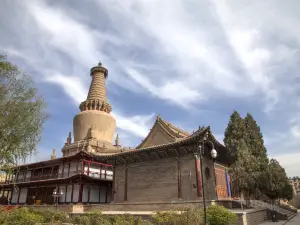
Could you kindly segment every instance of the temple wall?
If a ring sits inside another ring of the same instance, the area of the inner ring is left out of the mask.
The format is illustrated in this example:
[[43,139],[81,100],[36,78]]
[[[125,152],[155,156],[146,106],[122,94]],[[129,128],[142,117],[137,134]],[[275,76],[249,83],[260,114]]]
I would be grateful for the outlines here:
[[[127,179],[128,179],[127,194],[127,202],[150,202],[167,201],[178,200],[178,165],[177,158],[168,158],[166,159],[161,159],[144,162],[137,164],[129,165]],[[192,155],[180,158],[181,176],[181,191],[183,200],[194,200],[199,199],[197,196],[197,184],[196,180],[195,157]],[[203,158],[203,169],[206,198],[208,200],[215,200],[216,198],[215,180],[214,171],[214,165],[211,159]],[[125,170],[124,166],[116,167],[115,202],[124,202],[125,180]],[[207,167],[209,172],[208,176],[206,176],[204,171]]]
[[119,202],[123,202],[124,200],[124,186],[125,172],[125,168],[122,166],[118,167],[116,167],[115,171],[116,175],[115,182],[115,192],[116,192],[114,197],[114,201]]
[[[181,170],[182,199],[185,200],[195,200],[199,199],[197,196],[197,182],[196,173],[195,156],[191,155],[188,156],[180,158]],[[215,176],[214,169],[214,164],[211,158],[203,157],[203,164],[202,168],[203,172],[203,177],[205,192],[205,196],[207,200],[216,200],[217,196],[216,195]],[[202,196],[202,186],[201,188],[201,195],[200,200]]]
[[197,199],[197,190],[195,186],[196,186],[196,178],[195,161],[195,157],[193,156],[185,156],[187,157],[180,158],[181,174],[182,192],[182,196],[183,200],[193,200]]
[[168,158],[170,159],[165,159],[146,162],[139,164],[129,166],[128,171],[128,201],[142,202],[145,201],[164,201],[176,199],[178,195],[177,170],[177,158]]

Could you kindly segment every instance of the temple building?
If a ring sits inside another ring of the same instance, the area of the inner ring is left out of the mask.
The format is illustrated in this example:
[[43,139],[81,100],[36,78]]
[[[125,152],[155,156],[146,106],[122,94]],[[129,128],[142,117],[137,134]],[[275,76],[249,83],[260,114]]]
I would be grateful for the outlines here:
[[[113,141],[116,128],[116,119],[111,115],[112,107],[107,101],[105,80],[108,76],[108,70],[100,63],[89,71],[92,79],[87,99],[79,105],[80,112],[73,118],[73,140],[70,132],[62,149],[62,157],[57,158],[55,148],[49,160],[14,167],[12,173],[7,173],[5,180],[0,186],[1,204],[29,205],[36,204],[52,204],[57,200],[59,204],[107,204],[153,202],[190,201],[203,199],[203,189],[207,200],[213,200],[230,199],[230,179],[227,170],[232,161],[229,150],[216,140],[209,127],[200,127],[193,133],[186,132],[171,124],[158,116],[147,137],[135,148],[125,148],[120,145],[118,134]],[[211,157],[212,149],[216,150],[217,154],[215,159]],[[59,193],[58,198],[54,197],[54,193]]]

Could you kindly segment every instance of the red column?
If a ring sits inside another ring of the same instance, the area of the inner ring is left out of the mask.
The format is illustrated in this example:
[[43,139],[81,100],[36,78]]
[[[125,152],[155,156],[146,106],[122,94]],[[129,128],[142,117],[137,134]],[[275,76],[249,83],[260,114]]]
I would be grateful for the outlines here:
[[88,161],[88,169],[87,174],[89,177],[90,169],[90,161]]
[[196,174],[197,190],[197,197],[202,197],[201,182],[201,171],[200,171],[201,169],[200,160],[198,155],[196,155],[195,158],[195,162]]

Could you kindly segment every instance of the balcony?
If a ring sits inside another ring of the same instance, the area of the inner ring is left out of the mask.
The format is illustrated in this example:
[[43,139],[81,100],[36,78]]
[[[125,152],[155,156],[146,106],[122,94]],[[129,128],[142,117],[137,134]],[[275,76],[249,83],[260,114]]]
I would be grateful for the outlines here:
[[82,167],[83,169],[82,174],[86,175],[95,179],[108,180],[113,180],[113,168],[111,165],[95,162],[84,160],[82,163]]
[[55,179],[61,179],[71,177],[79,174],[88,176],[94,179],[105,180],[113,181],[113,169],[111,165],[96,162],[85,160],[83,160],[81,166],[79,163],[77,168],[71,168],[71,170],[63,170],[62,168],[56,167],[53,170],[49,168],[38,169],[31,172],[31,176],[23,174],[19,176],[13,176],[11,180],[6,180],[6,184],[16,183],[20,183],[33,181],[39,181]]

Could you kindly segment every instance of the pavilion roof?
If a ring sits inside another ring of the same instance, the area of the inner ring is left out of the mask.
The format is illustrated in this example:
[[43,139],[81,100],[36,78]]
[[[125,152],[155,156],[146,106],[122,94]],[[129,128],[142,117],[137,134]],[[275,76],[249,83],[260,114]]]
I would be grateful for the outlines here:
[[171,141],[169,142],[173,142],[179,139],[182,139],[187,137],[191,135],[188,132],[184,131],[178,127],[165,120],[164,120],[159,116],[157,116],[156,120],[147,136],[136,148],[137,149],[143,149],[146,144],[148,141],[153,135],[156,130],[158,130],[154,128],[158,128],[169,137]]

